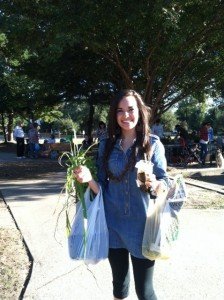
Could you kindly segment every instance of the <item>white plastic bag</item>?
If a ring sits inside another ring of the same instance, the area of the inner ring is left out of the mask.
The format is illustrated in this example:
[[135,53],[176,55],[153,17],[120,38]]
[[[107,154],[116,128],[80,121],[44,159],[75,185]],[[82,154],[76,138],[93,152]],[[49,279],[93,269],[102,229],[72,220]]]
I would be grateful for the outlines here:
[[178,213],[183,204],[186,199],[186,187],[182,175],[176,175],[165,199],[156,199],[155,203],[151,202],[148,208],[147,216],[144,233],[142,247],[142,252],[145,257],[151,260],[160,259],[164,259],[169,258],[171,253],[172,247],[172,243],[177,240],[178,235],[179,231],[179,222]]
[[83,216],[82,206],[80,202],[76,205],[78,205],[74,220],[72,225],[71,232],[68,238],[68,242],[69,254],[72,259],[79,260],[83,260],[87,264],[95,264],[104,259],[108,258],[109,242],[109,236],[105,216],[103,200],[101,187],[99,192],[91,202],[90,190],[88,187],[85,193],[84,198],[86,204],[87,216],[87,220]]

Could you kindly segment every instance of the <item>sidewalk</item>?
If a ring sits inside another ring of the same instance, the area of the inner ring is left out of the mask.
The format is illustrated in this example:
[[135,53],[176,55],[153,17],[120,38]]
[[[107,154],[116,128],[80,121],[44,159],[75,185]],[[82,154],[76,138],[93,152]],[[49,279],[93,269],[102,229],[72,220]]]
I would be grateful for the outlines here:
[[[77,299],[84,300],[108,300],[113,298],[112,293],[111,273],[107,260],[87,269],[83,263],[70,260],[68,255],[65,228],[65,219],[64,215],[60,218],[56,234],[57,242],[54,237],[54,232],[57,221],[57,216],[62,206],[63,198],[58,205],[59,194],[65,179],[65,172],[45,176],[40,180],[0,180],[0,189],[15,218],[25,240],[34,259],[33,271],[25,294],[24,299],[69,300]],[[224,244],[222,240],[224,233],[223,221],[224,217],[224,210],[192,210],[182,209],[180,236],[179,241],[170,260],[157,262],[155,268],[154,284],[158,299],[163,300],[191,299],[200,300],[208,299],[219,300],[224,299]],[[6,211],[0,210],[0,220],[11,218]],[[130,300],[136,300],[132,278]],[[53,214],[56,208],[58,213]]]

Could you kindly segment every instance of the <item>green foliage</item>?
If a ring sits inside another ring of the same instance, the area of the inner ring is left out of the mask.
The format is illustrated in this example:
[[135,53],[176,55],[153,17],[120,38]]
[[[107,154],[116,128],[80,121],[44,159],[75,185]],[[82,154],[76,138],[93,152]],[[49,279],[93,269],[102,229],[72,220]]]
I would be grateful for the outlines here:
[[0,49],[6,47],[7,41],[7,39],[6,34],[2,33],[0,33]]
[[198,131],[198,130],[201,126],[201,125],[205,118],[207,109],[208,106],[206,102],[199,103],[196,99],[192,98],[189,98],[179,103],[178,108],[175,114],[180,122],[186,121],[189,130],[194,130]]
[[70,117],[66,118],[65,117],[54,121],[52,127],[53,130],[60,130],[62,132],[67,133],[73,133],[74,128],[76,131],[78,127],[78,124],[77,123],[72,121]]
[[99,121],[103,121],[106,125],[108,123],[108,119],[109,105],[107,106],[97,106],[95,110],[94,119],[94,127],[95,129],[99,127],[98,126]]
[[166,112],[161,116],[161,123],[162,123],[164,127],[164,131],[173,131],[174,129],[176,124],[178,123],[177,118],[174,112],[170,110]]
[[219,109],[217,105],[216,107],[214,107],[210,108],[206,116],[206,120],[210,122],[213,128],[215,134],[219,133],[224,132],[224,113],[223,109]]
[[[139,1],[82,1],[76,2],[68,0],[56,1],[1,1],[2,32],[4,36],[5,46],[4,55],[12,68],[19,74],[25,74],[30,82],[36,81],[33,86],[29,84],[29,92],[25,92],[25,98],[30,100],[33,109],[38,111],[42,106],[52,106],[63,101],[73,103],[85,101],[91,105],[106,104],[115,90],[122,88],[134,88],[142,94],[146,103],[152,108],[153,119],[167,111],[175,104],[191,96],[202,102],[204,93],[212,95],[223,88],[224,78],[223,70],[224,64],[223,54],[224,44],[223,30],[224,20],[222,14],[224,6],[223,0],[207,0]],[[36,85],[40,88],[35,89]]]
[[38,115],[37,113],[37,118],[42,120],[43,121],[47,123],[52,123],[58,120],[63,117],[63,112],[62,114],[61,108],[60,106],[57,106],[53,107],[47,107],[42,110]]
[[[76,125],[75,128],[77,132],[81,132],[86,129],[86,121],[88,120],[89,108],[88,101],[83,99],[81,102],[82,98],[77,104],[77,102],[67,103],[61,108],[61,112],[62,111],[64,116],[69,115],[70,117]],[[109,106],[101,105],[102,106],[97,106],[95,107],[93,123],[93,128],[97,128],[99,120],[101,120],[107,123],[107,119],[108,111]]]

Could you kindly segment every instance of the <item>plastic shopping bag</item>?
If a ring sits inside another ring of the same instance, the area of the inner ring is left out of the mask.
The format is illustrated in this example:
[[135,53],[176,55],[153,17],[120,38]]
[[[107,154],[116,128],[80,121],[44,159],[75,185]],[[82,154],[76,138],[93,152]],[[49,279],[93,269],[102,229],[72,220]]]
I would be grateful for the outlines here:
[[148,208],[147,216],[143,238],[142,248],[142,252],[145,257],[151,260],[160,259],[164,259],[169,258],[171,254],[172,246],[173,242],[177,240],[178,235],[179,231],[179,221],[178,214],[187,196],[186,191],[186,187],[182,175],[177,175],[173,180],[172,184],[168,192],[167,196],[162,199],[156,199],[155,203],[151,202]]
[[37,153],[40,149],[40,145],[37,143],[36,142],[34,148]]
[[90,189],[88,187],[85,193],[84,198],[86,204],[87,214],[87,220],[83,216],[82,206],[80,202],[76,205],[78,205],[74,220],[72,225],[71,232],[68,238],[68,242],[69,254],[72,259],[79,260],[83,260],[87,264],[95,264],[104,259],[108,258],[109,242],[109,236],[105,216],[103,200],[101,187],[99,192],[93,200],[91,201]]

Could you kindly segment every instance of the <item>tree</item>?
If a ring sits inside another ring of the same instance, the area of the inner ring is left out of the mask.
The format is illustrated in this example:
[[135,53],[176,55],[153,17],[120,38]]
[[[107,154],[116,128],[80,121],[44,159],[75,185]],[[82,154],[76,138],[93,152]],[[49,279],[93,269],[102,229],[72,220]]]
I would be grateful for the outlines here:
[[206,115],[206,121],[210,122],[213,128],[215,133],[217,133],[224,132],[224,113],[220,106],[223,104],[223,99],[219,98],[217,99],[215,99],[213,106],[209,109]]
[[[24,71],[45,82],[49,86],[50,94],[57,96],[59,100],[76,101],[83,99],[82,94],[89,101],[91,110],[93,96],[99,94],[104,87],[102,83],[106,83],[107,90],[105,95],[110,95],[119,88],[134,88],[141,92],[147,105],[152,108],[152,120],[169,110],[174,104],[178,103],[191,96],[197,99],[203,99],[205,94],[211,94],[223,89],[224,82],[223,67],[223,50],[224,42],[223,31],[224,19],[222,15],[224,4],[221,0],[207,0],[169,1],[165,0],[149,1],[112,1],[107,0],[74,2],[70,0],[54,1],[1,1],[1,13],[4,18],[4,31],[10,44],[9,49],[13,49],[18,57],[25,57]],[[45,102],[50,104],[50,98],[45,97]]]
[[194,130],[198,131],[198,130],[201,126],[202,122],[205,121],[207,108],[208,106],[206,102],[203,102],[199,103],[197,99],[192,98],[188,98],[178,104],[178,107],[175,113],[180,123],[181,122],[185,121],[187,123],[190,130]]
[[170,110],[166,112],[162,115],[161,120],[161,122],[164,126],[164,130],[167,131],[173,131],[175,129],[175,125],[179,124],[178,123],[176,115],[173,111]]
[[83,37],[76,35],[86,47],[99,54],[110,63],[114,65],[121,81],[117,87],[135,88],[142,91],[146,103],[152,107],[153,115],[161,114],[180,101],[191,95],[201,98],[205,93],[212,93],[217,87],[223,83],[223,76],[221,71],[223,67],[223,20],[222,13],[224,4],[220,1],[193,1],[143,1],[137,4],[133,1],[128,2],[129,10],[126,9],[126,1],[117,1],[116,4],[106,0],[100,3],[86,2],[79,11],[79,17],[74,25],[79,28],[79,21],[86,26],[80,31]]

